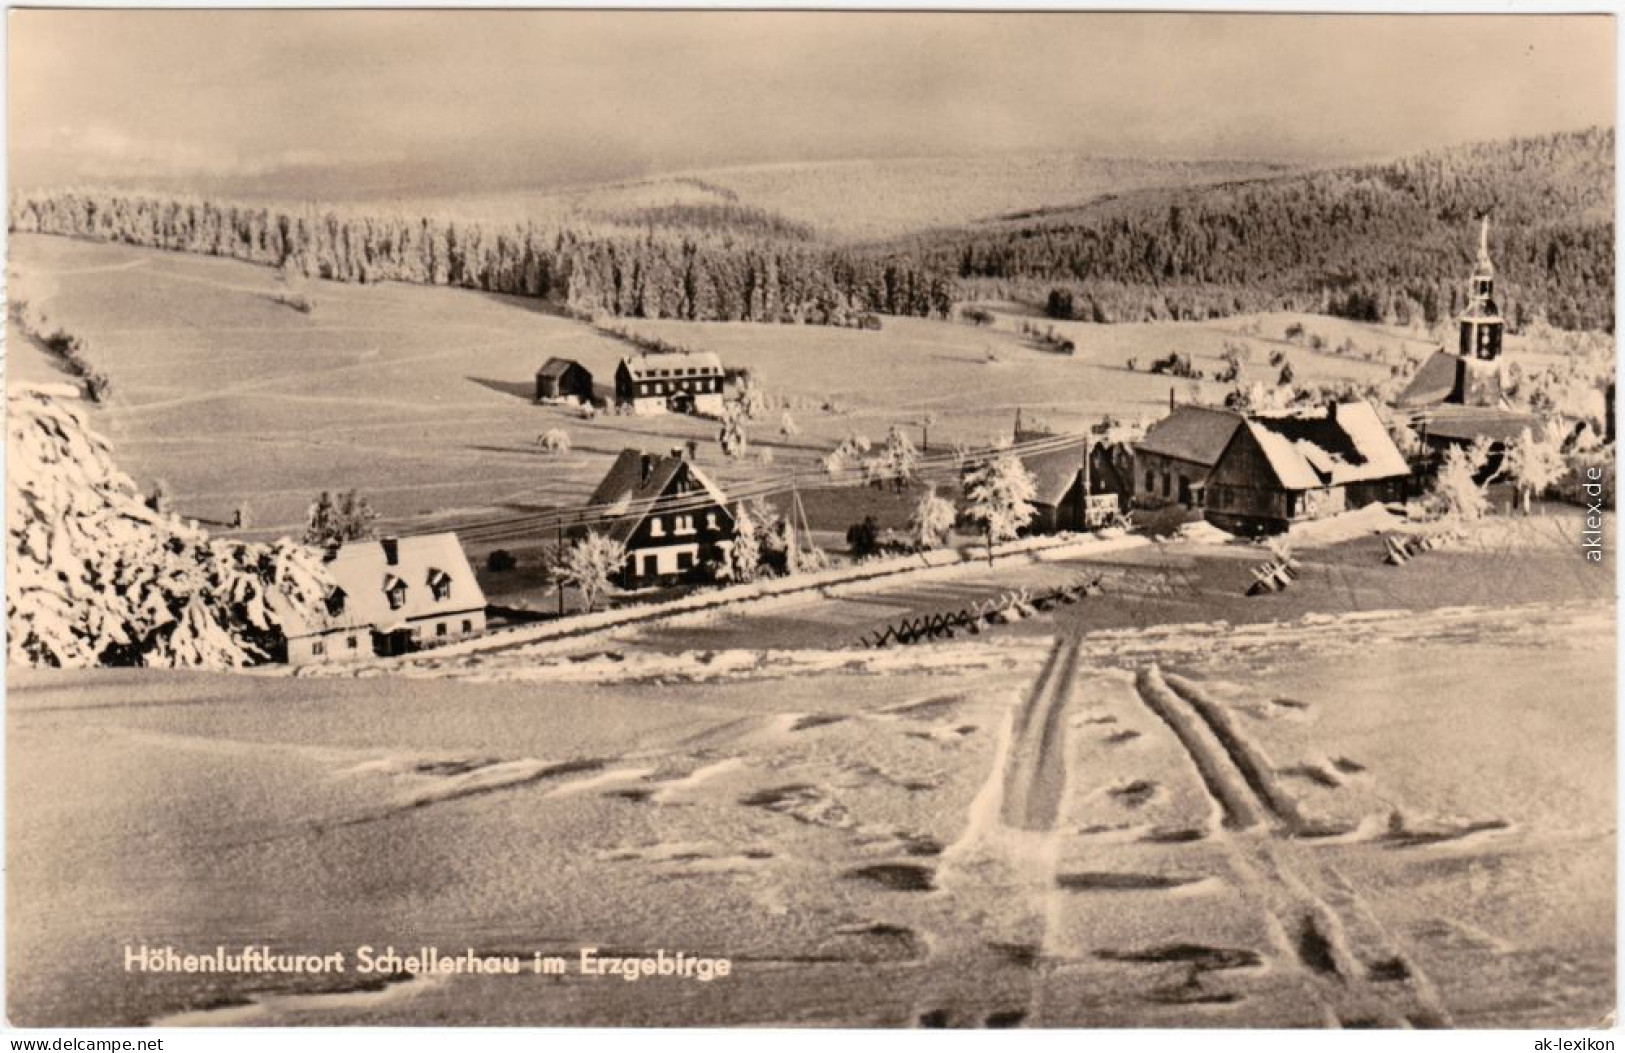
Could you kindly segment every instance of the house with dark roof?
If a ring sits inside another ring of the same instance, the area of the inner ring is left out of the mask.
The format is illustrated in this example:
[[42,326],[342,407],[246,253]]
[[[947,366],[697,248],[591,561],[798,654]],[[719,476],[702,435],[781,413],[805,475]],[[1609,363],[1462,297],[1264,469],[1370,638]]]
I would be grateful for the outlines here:
[[[1076,445],[1020,455],[1020,460],[1034,481],[1034,516],[1025,529],[1031,534],[1094,530],[1109,523],[1120,507],[1118,493],[1112,486],[1119,473],[1107,444],[1080,441]],[[1085,472],[1085,457],[1089,468]]]
[[486,600],[455,533],[349,541],[330,553],[324,566],[336,585],[315,617],[285,612],[286,660],[291,664],[352,661],[379,655],[396,655],[484,632],[486,621]]
[[623,358],[617,367],[615,383],[617,404],[639,415],[669,412],[678,412],[717,415],[722,413],[726,372],[717,355],[709,352],[668,352],[640,354]]
[[583,365],[573,360],[551,356],[536,373],[535,399],[539,402],[574,398],[580,402],[590,404],[594,398],[592,375]]
[[1193,507],[1200,506],[1202,485],[1242,421],[1240,413],[1227,409],[1194,405],[1178,405],[1166,417],[1151,426],[1134,447],[1133,503],[1142,507],[1156,507],[1172,503]]
[[735,536],[735,517],[729,510],[726,495],[695,462],[688,449],[677,448],[665,456],[624,448],[590,499],[590,504],[611,519],[605,533],[624,546],[628,555],[616,581],[625,589],[691,577],[703,567],[726,560]]
[[1205,519],[1216,526],[1235,533],[1251,535],[1277,533],[1302,520],[1315,519],[1371,504],[1405,501],[1409,491],[1410,468],[1375,409],[1365,401],[1331,403],[1323,409],[1301,412],[1248,416],[1240,422],[1208,476],[1204,495]]

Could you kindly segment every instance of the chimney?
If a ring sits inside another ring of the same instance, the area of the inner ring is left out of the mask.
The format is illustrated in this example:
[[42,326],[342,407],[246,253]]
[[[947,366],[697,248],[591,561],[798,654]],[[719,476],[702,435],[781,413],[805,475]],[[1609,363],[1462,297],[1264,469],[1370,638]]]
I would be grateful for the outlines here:
[[1336,423],[1338,419],[1338,404],[1334,399],[1327,402],[1326,411],[1326,417],[1331,423]]
[[1169,393],[1169,408],[1170,412],[1174,411],[1176,407],[1176,395],[1174,386],[1170,386]]
[[397,536],[386,536],[380,539],[387,566],[397,566],[399,561],[398,542]]
[[680,460],[684,460],[687,456],[689,448],[685,445],[671,447],[670,455],[673,459]]
[[699,445],[699,441],[695,439],[689,439],[686,443],[688,460],[693,461],[698,461]]
[[640,484],[647,483],[652,474],[655,459],[653,455],[646,452],[641,454],[640,471]]

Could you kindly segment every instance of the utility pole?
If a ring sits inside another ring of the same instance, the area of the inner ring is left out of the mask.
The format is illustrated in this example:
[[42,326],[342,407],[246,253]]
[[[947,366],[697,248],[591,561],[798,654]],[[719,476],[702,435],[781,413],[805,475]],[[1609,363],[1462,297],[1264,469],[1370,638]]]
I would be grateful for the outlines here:
[[[555,555],[555,561],[554,574],[558,573],[558,561],[563,558],[564,536],[562,517],[557,524],[557,547]],[[559,616],[562,618],[565,614],[565,597],[563,580],[559,579],[556,583],[558,591]]]

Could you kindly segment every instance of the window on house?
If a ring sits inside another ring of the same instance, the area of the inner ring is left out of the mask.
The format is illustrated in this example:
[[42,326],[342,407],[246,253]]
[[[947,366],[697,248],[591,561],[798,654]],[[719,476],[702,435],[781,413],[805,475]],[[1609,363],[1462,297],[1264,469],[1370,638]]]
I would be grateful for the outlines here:
[[473,632],[473,622],[469,619],[463,619],[461,625],[461,629],[462,633],[467,634]]
[[1155,489],[1155,473],[1148,469],[1145,474],[1145,479],[1144,488],[1147,493],[1152,493]]
[[321,641],[312,642],[311,653],[316,656],[320,656],[325,654],[325,642]]
[[443,637],[447,635],[447,627],[445,623],[436,623],[436,637]]
[[343,588],[335,588],[327,596],[325,600],[327,610],[330,616],[337,616],[343,613],[345,606],[346,596]]
[[663,519],[658,516],[650,517],[649,524],[649,533],[651,537],[663,537],[665,533],[665,527]]
[[677,515],[675,519],[674,533],[681,535],[693,533],[695,529],[693,516],[689,515]]
[[705,519],[706,530],[714,531],[718,529],[717,513],[713,512],[707,512]]
[[643,574],[647,577],[654,577],[658,575],[658,556],[655,554],[649,554],[644,556],[643,567]]
[[1163,472],[1161,476],[1161,492],[1163,497],[1170,497],[1172,492],[1171,479],[1171,474],[1167,472]]
[[444,601],[449,599],[451,594],[451,579],[449,575],[437,569],[430,569],[428,581],[434,599],[438,601]]
[[680,571],[685,571],[692,568],[693,564],[693,555],[685,551],[677,554],[677,566]]
[[404,582],[397,581],[386,590],[386,596],[391,609],[399,609],[405,605],[407,589]]
[[358,638],[353,635],[346,638],[347,649],[354,650],[358,648]]

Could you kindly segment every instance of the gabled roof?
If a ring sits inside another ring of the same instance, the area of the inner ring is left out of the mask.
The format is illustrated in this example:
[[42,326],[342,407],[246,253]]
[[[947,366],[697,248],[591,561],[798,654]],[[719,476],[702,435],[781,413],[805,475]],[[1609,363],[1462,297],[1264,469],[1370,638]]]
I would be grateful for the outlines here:
[[1397,404],[1401,406],[1417,406],[1430,405],[1446,401],[1455,390],[1459,360],[1458,356],[1437,349],[1420,367],[1398,399]]
[[1302,490],[1409,475],[1409,467],[1374,408],[1365,401],[1343,403],[1308,413],[1260,415],[1246,419],[1242,426],[1264,456],[1280,487],[1290,490]]
[[585,371],[584,367],[574,360],[555,357],[550,357],[536,373],[537,377],[549,377],[562,378],[571,368],[579,368]]
[[642,379],[655,375],[674,376],[669,372],[660,375],[661,370],[694,370],[698,372],[681,375],[697,376],[724,375],[724,369],[717,354],[710,352],[670,352],[666,353],[648,353],[624,357],[620,364],[627,368],[633,379]]
[[1455,396],[1459,377],[1463,388],[1462,399],[1469,406],[1496,406],[1502,401],[1502,380],[1499,365],[1466,359],[1444,350],[1437,350],[1419,369],[1397,401],[1401,407],[1419,407],[1445,404]]
[[1448,405],[1436,407],[1415,426],[1418,433],[1427,437],[1466,443],[1482,437],[1492,442],[1504,443],[1516,440],[1525,429],[1536,430],[1539,426],[1537,419],[1531,414],[1494,407]]
[[[324,566],[344,596],[342,608],[323,617],[299,619],[304,625],[288,628],[289,635],[306,635],[338,629],[368,627],[387,631],[413,620],[482,609],[486,600],[455,533],[449,532],[398,538],[395,542],[396,558],[392,564],[387,557],[384,542],[376,540],[354,541],[343,544]],[[451,591],[445,600],[435,599],[430,580],[439,574],[448,577]],[[398,609],[391,608],[386,591],[397,581],[405,585],[405,603]]]
[[1136,450],[1162,455],[1210,467],[1216,463],[1242,420],[1241,415],[1231,410],[1193,405],[1179,405],[1167,416],[1150,427],[1143,438],[1135,444]]
[[[690,460],[682,456],[647,454],[639,449],[623,449],[591,497],[589,504],[600,513],[617,517],[605,532],[614,540],[625,543],[683,472],[716,505],[726,509],[727,496]],[[643,466],[646,457],[649,461],[649,470],[645,478]]]
[[1035,491],[1034,502],[1055,507],[1060,504],[1078,481],[1083,462],[1084,448],[1081,442],[1076,446],[1024,455],[1019,459],[1033,478]]

